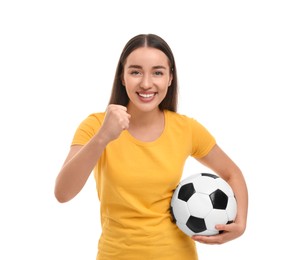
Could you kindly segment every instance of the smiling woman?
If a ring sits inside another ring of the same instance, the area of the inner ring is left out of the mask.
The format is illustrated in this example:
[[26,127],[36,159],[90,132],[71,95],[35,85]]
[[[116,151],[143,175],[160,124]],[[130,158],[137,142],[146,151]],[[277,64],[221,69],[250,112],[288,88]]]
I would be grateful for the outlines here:
[[[246,184],[242,173],[235,163],[224,153],[216,143],[215,139],[204,126],[190,117],[177,113],[177,77],[175,60],[169,45],[159,36],[151,34],[141,34],[134,37],[128,42],[123,50],[118,63],[109,104],[105,112],[91,114],[81,123],[76,131],[67,157],[56,179],[55,195],[59,202],[66,202],[72,199],[81,191],[93,169],[100,203],[102,233],[98,246],[97,260],[106,259],[138,259],[138,256],[147,256],[151,259],[164,260],[194,260],[198,258],[194,241],[212,244],[225,243],[242,235],[246,227],[248,198]],[[237,216],[234,223],[229,225],[218,225],[217,229],[223,231],[218,235],[211,237],[197,236],[192,238],[182,233],[172,221],[169,208],[172,195],[181,178],[186,160],[190,155],[215,172],[228,182],[234,191],[238,203]]]
[[166,96],[173,77],[170,70],[170,63],[166,55],[161,51],[157,49],[148,47],[142,47],[133,51],[128,57],[124,66],[125,67],[122,78],[122,82],[126,89],[127,94],[129,98],[128,111],[138,111],[153,112],[153,110],[159,110],[159,106]]

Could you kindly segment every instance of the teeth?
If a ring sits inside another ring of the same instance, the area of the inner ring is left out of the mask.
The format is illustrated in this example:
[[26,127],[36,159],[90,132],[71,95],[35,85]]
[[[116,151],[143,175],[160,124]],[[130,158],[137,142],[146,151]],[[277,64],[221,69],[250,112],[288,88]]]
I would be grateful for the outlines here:
[[151,97],[155,95],[153,94],[147,94],[139,93],[139,96],[146,98],[150,98]]

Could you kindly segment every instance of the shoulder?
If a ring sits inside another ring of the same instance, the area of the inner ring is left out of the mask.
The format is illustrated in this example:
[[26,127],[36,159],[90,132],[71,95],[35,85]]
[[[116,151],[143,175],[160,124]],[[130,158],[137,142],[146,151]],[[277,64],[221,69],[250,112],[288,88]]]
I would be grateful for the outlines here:
[[184,130],[185,131],[187,130],[196,135],[210,135],[209,131],[208,130],[202,123],[198,121],[194,118],[183,114],[166,110],[166,116],[168,123],[171,126],[180,128]]
[[87,116],[79,125],[74,134],[74,138],[73,139],[72,144],[83,145],[89,141],[96,133],[99,129],[104,119],[105,113],[92,113]]
[[105,112],[100,112],[96,113],[92,113],[88,115],[85,119],[83,119],[78,128],[86,131],[95,132],[99,129],[103,122],[105,116]]
[[[190,137],[191,147],[191,156],[197,158],[201,158],[209,153],[209,152],[216,143],[216,141],[214,137],[204,125],[193,118],[182,114],[171,112],[167,112],[168,118],[172,118],[172,120],[168,119],[169,123],[173,125],[173,128],[177,128],[181,130],[179,135],[186,139],[186,137]],[[170,122],[175,122],[175,125],[174,125]]]
[[168,110],[166,110],[164,111],[167,117],[171,120],[183,121],[188,120],[189,117],[183,114],[177,113],[179,112],[175,112]]
[[171,111],[167,110],[165,110],[165,113],[167,118],[169,122],[172,122],[181,125],[188,125],[188,126],[196,123],[197,121],[193,118],[186,115]]
[[92,123],[101,125],[103,121],[105,116],[105,112],[95,112],[97,113],[92,113],[88,115],[86,119],[83,121],[87,121]]

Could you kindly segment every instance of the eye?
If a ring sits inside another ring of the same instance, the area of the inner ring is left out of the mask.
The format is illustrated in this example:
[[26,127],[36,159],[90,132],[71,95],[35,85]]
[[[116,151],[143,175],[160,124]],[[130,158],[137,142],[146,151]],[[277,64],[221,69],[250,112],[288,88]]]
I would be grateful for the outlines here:
[[156,71],[153,73],[157,76],[161,76],[165,74],[161,71]]
[[134,70],[130,71],[131,76],[132,75],[136,75],[134,76],[140,75],[140,71],[136,70]]

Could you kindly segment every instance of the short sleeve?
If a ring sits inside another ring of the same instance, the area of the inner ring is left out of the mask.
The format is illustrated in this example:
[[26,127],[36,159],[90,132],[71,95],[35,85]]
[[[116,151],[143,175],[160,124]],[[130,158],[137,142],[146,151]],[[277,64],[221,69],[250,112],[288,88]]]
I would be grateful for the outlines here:
[[191,155],[196,158],[201,158],[207,155],[214,146],[216,144],[216,140],[215,139],[211,134],[204,126],[194,119],[190,119],[191,128],[192,134],[192,151]]
[[103,112],[98,114],[92,114],[82,121],[76,130],[73,137],[71,146],[72,145],[85,145],[97,132],[99,130],[102,123],[104,116]]

